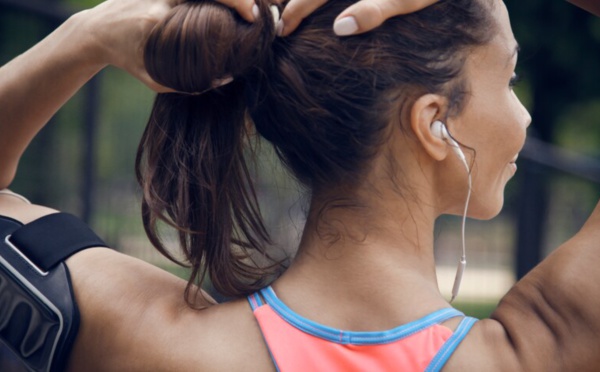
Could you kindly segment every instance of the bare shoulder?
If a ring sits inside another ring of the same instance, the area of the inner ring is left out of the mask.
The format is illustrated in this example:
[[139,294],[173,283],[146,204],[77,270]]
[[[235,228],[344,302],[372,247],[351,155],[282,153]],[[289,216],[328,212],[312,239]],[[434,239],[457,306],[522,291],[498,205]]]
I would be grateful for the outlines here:
[[478,321],[461,343],[445,367],[443,371],[487,371],[491,372],[548,371],[564,371],[559,360],[561,355],[552,346],[554,339],[545,325],[537,318],[535,313],[527,311],[515,311],[501,305],[491,318]]
[[90,249],[74,256],[68,261],[82,318],[79,336],[72,354],[71,370],[102,371],[122,370],[135,371],[240,370],[246,368],[253,370],[268,370],[270,363],[269,356],[254,317],[246,301],[241,300],[219,305],[206,302],[196,304],[203,309],[192,309],[184,300],[183,293],[185,286],[184,281],[142,261],[104,249]]
[[[81,318],[80,328],[71,356],[69,370],[78,371],[174,371],[272,370],[272,364],[258,326],[247,301],[240,300],[218,305],[210,300],[199,299],[197,305],[201,310],[191,308],[184,300],[185,281],[167,272],[145,262],[105,248],[91,248],[73,255],[67,261]],[[2,194],[0,198],[0,214],[26,223],[58,211],[45,207],[26,204],[17,198]]]
[[519,365],[514,348],[502,324],[495,320],[491,319],[486,319],[476,322],[465,338],[460,344],[444,368],[443,371],[487,371],[491,372],[500,371],[506,371],[517,372],[522,370]]

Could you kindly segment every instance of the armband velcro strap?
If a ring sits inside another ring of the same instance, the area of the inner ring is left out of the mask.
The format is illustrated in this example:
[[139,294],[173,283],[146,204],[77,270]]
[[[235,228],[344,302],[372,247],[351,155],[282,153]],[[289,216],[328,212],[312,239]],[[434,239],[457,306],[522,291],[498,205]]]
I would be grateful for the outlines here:
[[85,248],[107,246],[82,221],[71,215],[59,213],[49,215],[24,226],[15,220],[0,216],[0,340],[4,343],[33,371],[60,371],[64,369],[79,327],[79,313],[73,293],[69,272],[64,262],[71,255]]
[[57,213],[48,215],[25,225],[10,235],[10,242],[14,245],[39,268],[43,271],[47,271],[73,254],[81,250],[92,247],[103,247],[107,245],[82,221],[78,218],[70,214],[64,213]]

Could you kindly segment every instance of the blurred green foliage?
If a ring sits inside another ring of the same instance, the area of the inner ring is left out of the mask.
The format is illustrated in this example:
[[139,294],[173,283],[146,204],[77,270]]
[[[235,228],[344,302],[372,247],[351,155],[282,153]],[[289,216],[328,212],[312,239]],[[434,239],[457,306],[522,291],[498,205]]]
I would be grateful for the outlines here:
[[81,9],[89,8],[94,6],[102,2],[102,0],[63,0],[63,3]]

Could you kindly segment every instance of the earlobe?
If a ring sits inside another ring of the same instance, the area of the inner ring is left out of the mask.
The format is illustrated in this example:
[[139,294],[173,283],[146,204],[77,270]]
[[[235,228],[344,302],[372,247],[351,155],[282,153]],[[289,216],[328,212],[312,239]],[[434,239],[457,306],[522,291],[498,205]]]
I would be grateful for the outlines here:
[[416,138],[420,143],[424,150],[434,159],[441,162],[448,154],[448,147],[446,141],[438,134],[434,133],[435,129],[432,125],[436,121],[440,120],[447,104],[447,100],[441,96],[433,94],[428,94],[418,98],[412,106],[410,114],[410,126]]

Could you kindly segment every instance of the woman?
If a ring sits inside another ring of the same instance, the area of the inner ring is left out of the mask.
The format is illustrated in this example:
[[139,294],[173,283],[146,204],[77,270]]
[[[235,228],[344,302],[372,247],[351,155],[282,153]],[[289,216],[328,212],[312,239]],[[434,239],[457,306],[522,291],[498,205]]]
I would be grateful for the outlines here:
[[[595,245],[600,214],[597,210],[584,229],[512,289],[489,320],[465,324],[460,316],[433,322],[422,329],[435,346],[427,349],[396,338],[399,328],[451,308],[437,288],[433,256],[433,222],[442,213],[462,214],[468,190],[473,190],[467,215],[477,218],[492,218],[502,207],[504,186],[514,173],[516,157],[523,144],[530,117],[511,90],[517,49],[504,5],[499,1],[459,0],[440,3],[416,14],[391,20],[363,37],[340,39],[327,32],[334,18],[350,3],[330,2],[308,18],[288,39],[276,40],[277,25],[266,3],[259,3],[259,17],[251,27],[223,8],[208,3],[185,3],[163,19],[151,34],[144,53],[151,79],[180,93],[159,95],[139,152],[138,174],[144,188],[145,223],[153,244],[161,246],[153,222],[164,218],[180,229],[183,248],[198,273],[203,262],[219,290],[233,295],[250,294],[264,285],[264,275],[240,257],[262,249],[268,239],[258,216],[241,155],[247,127],[244,117],[247,111],[258,133],[272,142],[293,174],[310,188],[312,199],[305,230],[294,262],[272,285],[271,290],[216,306],[206,296],[195,296],[194,288],[154,267],[106,249],[94,248],[75,254],[67,261],[82,319],[69,364],[71,370],[265,370],[311,367],[332,370],[386,370],[388,359],[402,355],[411,360],[394,368],[462,370],[591,370],[600,365],[597,316],[598,294]],[[64,98],[104,65],[103,48],[68,34],[101,13],[81,14],[50,40],[74,52],[75,76],[48,88],[44,102],[61,93]],[[52,211],[0,195],[0,214],[27,222]],[[31,120],[25,121],[2,138],[24,138],[2,153],[8,164],[15,164],[32,133]],[[319,329],[315,341],[294,343],[306,334],[295,331],[303,325]],[[445,342],[464,330],[464,336],[440,358]],[[392,332],[392,340],[362,344],[351,338],[386,337]],[[334,330],[343,336],[341,343],[321,335]],[[380,350],[390,343],[407,352]],[[50,116],[51,106],[42,105],[46,112],[27,115]],[[180,52],[176,68],[172,67],[174,51]],[[4,187],[13,175],[3,171]],[[213,50],[204,40],[223,47]]]

